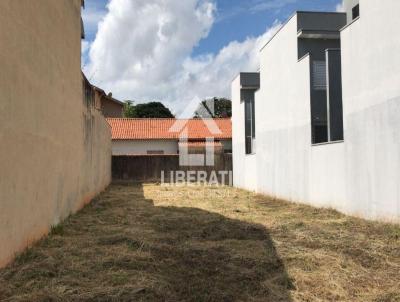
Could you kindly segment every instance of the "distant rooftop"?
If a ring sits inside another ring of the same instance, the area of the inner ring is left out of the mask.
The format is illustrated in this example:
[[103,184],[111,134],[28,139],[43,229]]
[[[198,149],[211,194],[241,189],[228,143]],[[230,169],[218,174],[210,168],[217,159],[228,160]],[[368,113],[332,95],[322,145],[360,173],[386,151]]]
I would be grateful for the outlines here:
[[[212,133],[206,124],[206,122],[201,119],[175,119],[171,118],[161,119],[146,118],[142,119],[114,118],[108,118],[107,121],[110,125],[112,129],[112,140],[167,140],[174,139],[178,140],[185,128],[188,130],[188,140],[205,140],[206,138],[223,139],[232,139],[232,126],[231,119],[227,118],[221,119],[210,119],[219,129],[218,133]],[[183,129],[170,130],[177,122],[185,127]]]

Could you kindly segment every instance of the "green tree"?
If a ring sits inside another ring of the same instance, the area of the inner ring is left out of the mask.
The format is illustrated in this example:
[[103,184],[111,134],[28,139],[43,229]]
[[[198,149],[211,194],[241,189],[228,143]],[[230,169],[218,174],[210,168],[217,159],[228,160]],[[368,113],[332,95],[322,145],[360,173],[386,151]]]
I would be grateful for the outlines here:
[[224,98],[219,98],[213,97],[215,98],[204,100],[200,103],[195,113],[194,117],[197,118],[230,118],[232,115],[232,107],[231,100]]
[[126,101],[124,105],[124,117],[127,118],[137,118],[137,115],[135,106],[132,101]]
[[150,103],[138,104],[135,107],[136,114],[138,118],[174,118],[174,116],[169,109],[159,102],[148,102]]

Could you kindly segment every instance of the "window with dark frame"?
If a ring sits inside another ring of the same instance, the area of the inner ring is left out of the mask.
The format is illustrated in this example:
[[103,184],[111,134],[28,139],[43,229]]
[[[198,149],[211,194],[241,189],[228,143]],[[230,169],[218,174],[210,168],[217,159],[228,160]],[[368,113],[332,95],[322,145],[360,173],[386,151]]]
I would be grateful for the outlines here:
[[342,88],[341,54],[340,49],[326,49],[326,61],[314,61],[312,65],[311,102],[311,136],[312,144],[318,144],[343,141],[344,137],[343,121]]
[[252,154],[254,153],[254,149],[253,142],[255,138],[255,108],[254,96],[253,98],[247,99],[245,101],[245,148],[246,154]]
[[325,90],[327,89],[327,85],[326,66],[326,62],[324,61],[314,61],[313,64],[313,89],[316,90]]
[[317,144],[326,143],[329,141],[328,136],[328,125],[326,125],[320,124],[322,125],[315,124],[317,125],[313,125],[313,135],[312,140],[313,138],[313,144]]
[[354,8],[353,6],[352,13],[352,18],[353,20],[359,17],[360,15],[360,6],[358,3]]

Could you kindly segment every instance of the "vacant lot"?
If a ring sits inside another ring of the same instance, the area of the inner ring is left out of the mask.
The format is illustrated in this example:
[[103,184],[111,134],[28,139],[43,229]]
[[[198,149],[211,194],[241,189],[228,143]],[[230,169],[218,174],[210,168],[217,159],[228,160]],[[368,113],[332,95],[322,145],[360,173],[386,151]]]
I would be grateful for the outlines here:
[[79,213],[53,229],[51,235],[18,257],[14,263],[0,272],[0,300],[13,301],[243,301],[400,301],[400,227],[374,223],[344,216],[334,211],[320,209],[273,200],[247,192],[230,188],[176,187],[114,185]]

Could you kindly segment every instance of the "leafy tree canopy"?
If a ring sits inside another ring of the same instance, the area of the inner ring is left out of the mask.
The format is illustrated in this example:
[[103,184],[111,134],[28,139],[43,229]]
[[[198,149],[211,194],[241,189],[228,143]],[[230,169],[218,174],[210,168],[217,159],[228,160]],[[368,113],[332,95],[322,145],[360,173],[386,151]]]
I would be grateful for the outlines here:
[[174,116],[171,112],[169,108],[165,107],[161,102],[152,102],[134,105],[131,101],[127,101],[124,109],[124,113],[125,117],[130,118],[174,118]]
[[137,116],[135,106],[132,101],[125,101],[124,108],[124,117],[129,118],[136,118]]
[[195,118],[230,118],[232,115],[232,111],[231,106],[232,108],[231,100],[224,98],[217,98],[215,97],[211,99],[204,100],[200,103],[194,115]]

